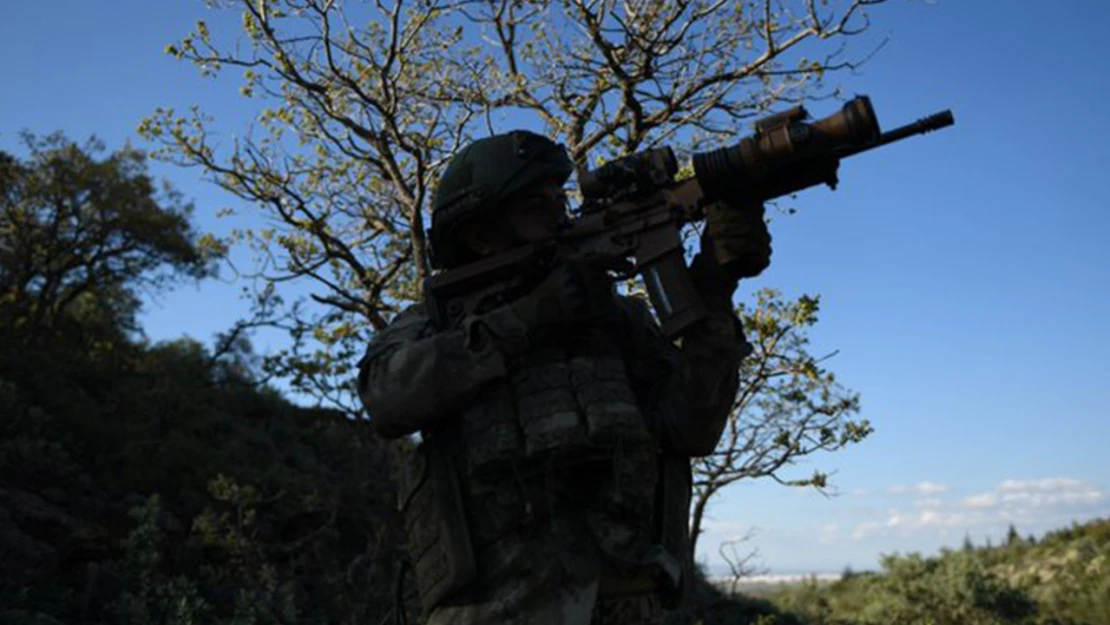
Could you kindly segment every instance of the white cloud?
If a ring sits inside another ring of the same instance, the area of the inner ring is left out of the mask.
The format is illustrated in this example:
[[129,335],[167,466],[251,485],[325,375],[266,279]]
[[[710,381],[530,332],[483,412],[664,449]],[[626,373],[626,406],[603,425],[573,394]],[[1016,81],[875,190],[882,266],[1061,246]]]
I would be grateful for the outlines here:
[[921,513],[919,520],[920,524],[924,526],[929,526],[942,525],[944,522],[944,515],[935,510],[926,510]]
[[857,541],[865,537],[877,534],[887,535],[891,534],[908,535],[914,534],[926,528],[937,528],[941,529],[974,525],[981,521],[976,516],[961,512],[937,509],[926,509],[915,512],[906,511],[899,509],[893,509],[888,512],[885,522],[881,523],[873,521],[861,523],[851,535]]
[[819,528],[818,533],[818,539],[821,544],[833,544],[839,541],[839,525],[835,523],[829,523]]
[[854,530],[851,535],[851,539],[856,542],[858,542],[866,538],[879,532],[883,525],[874,521],[868,521],[859,524]]
[[886,524],[890,528],[897,528],[903,526],[908,522],[908,518],[901,514],[901,512],[897,510],[892,510],[889,515]]
[[[757,544],[757,538],[762,532],[762,528],[753,525],[749,522],[729,519],[705,519],[702,525],[702,539],[699,543],[699,551],[705,547],[711,547],[714,551],[726,543],[745,543],[751,545]],[[739,548],[742,552],[744,547]]]
[[882,517],[877,510],[871,518],[859,522],[848,536],[856,542],[875,536],[907,536],[933,530],[942,535],[980,528],[996,530],[1012,523],[1025,527],[1046,529],[1066,523],[1078,515],[1105,514],[1110,503],[1110,493],[1097,486],[1072,478],[1048,478],[1031,480],[1008,479],[1000,483],[993,489],[961,498],[937,496],[950,490],[948,486],[931,482],[921,482],[914,486],[894,486],[887,489],[886,493],[932,495],[917,498],[911,507],[890,508]]
[[979,509],[992,508],[998,505],[999,499],[996,493],[988,492],[966,497],[961,501],[961,505],[966,508]]
[[891,495],[914,494],[929,496],[943,493],[949,491],[950,487],[947,485],[929,481],[923,481],[911,486],[901,485],[895,485],[888,488],[886,492]]
[[1079,480],[1067,478],[1048,478],[1037,480],[1005,480],[998,487],[998,491],[1018,491],[1022,492],[1033,491],[1049,491],[1067,489],[1074,489],[1086,487],[1088,486]]
[[1002,501],[1007,504],[1018,504],[1036,508],[1045,507],[1068,506],[1084,504],[1096,504],[1102,500],[1105,494],[1094,488],[1083,488],[1055,493],[1027,492],[1007,492],[1002,495]]
[[702,525],[702,529],[705,533],[718,535],[726,540],[733,540],[742,538],[751,534],[753,529],[752,524],[735,520],[724,520],[706,519]]
[[922,481],[915,486],[914,489],[918,494],[925,495],[933,495],[943,493],[948,491],[951,488],[947,485],[926,481]]
[[975,524],[979,520],[975,516],[960,512],[936,510],[923,510],[915,520],[912,528],[937,527],[941,528],[956,527],[961,527]]
[[1096,486],[1078,480],[1065,478],[1051,478],[1038,480],[1005,480],[992,491],[978,494],[962,499],[962,507],[974,509],[1003,509],[1011,511],[1017,510],[1067,508],[1084,505],[1098,504],[1106,499],[1106,493]]

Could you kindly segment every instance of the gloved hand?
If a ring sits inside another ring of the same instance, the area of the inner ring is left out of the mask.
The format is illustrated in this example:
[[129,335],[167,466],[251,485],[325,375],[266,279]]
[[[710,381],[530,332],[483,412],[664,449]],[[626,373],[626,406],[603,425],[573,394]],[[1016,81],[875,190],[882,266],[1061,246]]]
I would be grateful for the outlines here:
[[727,272],[712,258],[712,239],[704,232],[701,239],[702,251],[695,255],[689,267],[689,274],[698,292],[703,296],[710,296],[721,297],[730,302],[733,293],[737,286],[738,278],[733,277]]
[[514,301],[509,305],[531,330],[541,332],[561,326],[590,321],[600,321],[616,312],[615,292],[612,281],[603,270],[593,267],[586,261],[568,261],[556,264],[547,277],[532,291]]
[[719,201],[710,205],[707,209],[705,235],[702,240],[702,253],[709,254],[732,280],[757,276],[769,266],[772,251],[770,234],[764,221],[764,207],[762,202]]

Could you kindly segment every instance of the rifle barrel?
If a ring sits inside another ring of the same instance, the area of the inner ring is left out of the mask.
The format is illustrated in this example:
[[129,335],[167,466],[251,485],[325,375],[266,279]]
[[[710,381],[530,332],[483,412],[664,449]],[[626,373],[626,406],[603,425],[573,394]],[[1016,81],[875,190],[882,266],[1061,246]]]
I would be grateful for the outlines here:
[[928,133],[954,124],[954,117],[951,111],[947,109],[920,119],[915,122],[894,129],[884,133],[873,143],[863,146],[849,148],[837,151],[837,158],[844,158],[898,141],[915,135]]

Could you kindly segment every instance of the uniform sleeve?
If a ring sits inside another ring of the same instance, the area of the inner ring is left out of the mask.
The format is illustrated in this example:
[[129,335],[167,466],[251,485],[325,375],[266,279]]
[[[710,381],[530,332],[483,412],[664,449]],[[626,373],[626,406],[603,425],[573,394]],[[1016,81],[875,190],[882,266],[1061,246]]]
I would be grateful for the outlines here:
[[671,392],[666,401],[679,404],[663,413],[670,416],[663,423],[665,435],[677,452],[691,456],[704,456],[713,453],[732,409],[739,386],[739,369],[741,362],[753,350],[744,337],[740,323],[731,309],[731,302],[722,298],[706,298],[707,318],[690,329],[683,337],[670,387]]
[[508,360],[525,348],[527,331],[522,321],[506,306],[487,313],[466,318],[458,328],[439,333],[425,314],[423,305],[417,304],[399,314],[389,326],[375,335],[359,365],[358,392],[376,430],[384,438],[395,438],[418,431],[450,416],[453,409],[464,403],[486,384],[505,376]]
[[687,331],[678,345],[668,342],[659,331],[646,304],[640,301],[637,306],[641,311],[638,325],[648,325],[652,330],[641,343],[645,349],[639,359],[657,363],[652,367],[657,371],[666,371],[666,376],[655,399],[664,452],[687,456],[706,456],[714,451],[727,421],[739,386],[739,369],[742,359],[752,352],[744,337],[740,323],[731,309],[731,303],[723,297],[706,297],[707,318]]

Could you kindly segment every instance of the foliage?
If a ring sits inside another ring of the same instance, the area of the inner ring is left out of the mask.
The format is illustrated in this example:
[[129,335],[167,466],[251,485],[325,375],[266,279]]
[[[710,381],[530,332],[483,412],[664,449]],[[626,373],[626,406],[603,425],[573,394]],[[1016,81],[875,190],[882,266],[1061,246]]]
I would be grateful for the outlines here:
[[256,389],[240,380],[222,380],[204,350],[192,342],[147,347],[118,346],[115,367],[105,371],[105,361],[85,362],[77,346],[53,345],[15,353],[5,348],[0,369],[6,420],[4,442],[0,450],[0,495],[8,512],[0,520],[0,537],[8,565],[0,585],[0,604],[75,622],[264,622],[335,621],[380,616],[388,609],[398,541],[384,451],[364,422],[352,422],[338,414],[294,408],[268,391]]
[[[0,493],[0,621],[27,623],[211,623],[378,622],[390,608],[399,541],[385,450],[364,421],[353,421],[334,411],[298,408],[256,382],[238,352],[213,353],[189,339],[148,346],[131,333],[130,315],[91,316],[80,304],[85,297],[52,308],[48,324],[16,323],[35,311],[25,300],[53,301],[39,296],[58,267],[49,261],[22,264],[26,259],[55,258],[36,254],[8,253],[0,266],[4,277],[29,275],[6,284],[24,285],[22,295],[0,309]],[[107,201],[95,204],[80,227],[42,228],[26,205],[10,201],[8,215],[27,217],[0,239],[6,252],[34,240],[33,250],[62,250],[57,240],[20,236],[27,232],[52,233],[71,242],[96,231],[104,215],[142,215],[108,240],[149,242],[190,241],[192,233],[175,209],[151,204],[131,213]],[[90,298],[133,292],[148,283],[161,247],[123,244],[138,259],[86,265],[100,280],[85,292]],[[82,153],[63,152],[76,163],[53,162],[54,171],[72,172],[87,163]],[[166,280],[198,265],[170,262]],[[4,187],[7,199],[24,192]]]
[[806,585],[777,592],[767,597],[776,608],[806,624],[874,625],[893,622],[916,625],[1028,623],[1042,625],[1094,625],[1110,621],[1110,518],[1053,532],[1036,543],[1016,537],[999,547],[970,547],[926,559],[917,554],[884,556],[880,573],[856,574],[827,586]]
[[1038,542],[1018,541],[990,555],[996,571],[1010,583],[1027,589],[1045,613],[1056,620],[1044,619],[1044,623],[1102,623],[1110,621],[1110,518],[1051,532]]
[[90,357],[76,345],[56,342],[17,352],[5,347],[0,362],[0,401],[7,417],[0,455],[0,498],[7,513],[0,515],[0,538],[7,563],[0,584],[0,604],[75,622],[294,622],[380,617],[388,609],[398,541],[384,451],[364,422],[352,422],[337,414],[296,408],[241,379],[226,379],[202,347],[187,341],[155,346],[117,345],[112,358]]
[[885,575],[872,578],[874,594],[886,597],[885,601],[868,603],[860,612],[860,623],[922,623],[984,625],[1024,622],[1035,613],[1035,604],[1022,589],[1011,587],[973,558],[955,556],[941,559],[924,559],[915,554],[905,557],[886,556],[882,563]]
[[34,335],[61,322],[63,316],[79,313],[89,320],[97,316],[105,321],[102,327],[134,328],[132,316],[137,307],[139,291],[159,288],[182,276],[201,277],[209,273],[215,249],[211,240],[197,236],[188,221],[192,209],[171,186],[158,187],[147,174],[144,154],[128,146],[98,160],[104,146],[94,138],[81,147],[57,133],[41,138],[27,132],[21,136],[28,155],[24,160],[0,152],[0,305],[16,327],[27,326],[25,334]]

